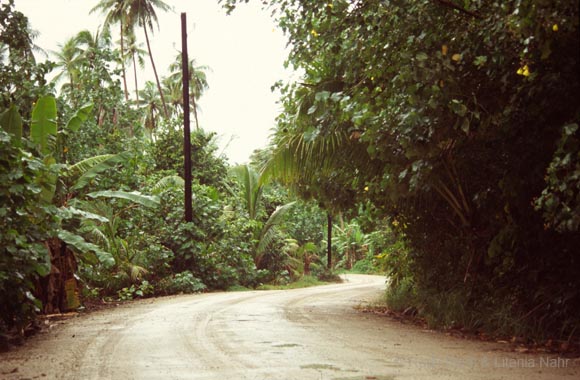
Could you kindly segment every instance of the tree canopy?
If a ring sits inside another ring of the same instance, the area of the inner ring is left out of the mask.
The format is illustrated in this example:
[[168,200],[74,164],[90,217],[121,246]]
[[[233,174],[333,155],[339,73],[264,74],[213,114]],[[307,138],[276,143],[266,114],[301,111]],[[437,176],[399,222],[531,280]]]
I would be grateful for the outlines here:
[[[468,309],[498,308],[508,300],[511,312],[531,321],[544,321],[547,329],[559,326],[571,315],[557,307],[564,304],[566,310],[580,310],[577,274],[580,268],[576,252],[580,239],[578,220],[580,198],[578,129],[580,106],[578,4],[566,1],[458,1],[428,0],[406,1],[321,1],[273,0],[266,3],[287,35],[291,50],[287,63],[304,74],[301,82],[281,84],[283,109],[272,141],[270,162],[265,167],[288,179],[301,189],[312,187],[313,180],[351,190],[351,199],[368,200],[407,238],[413,254],[409,258],[416,288],[437,294],[458,291]],[[230,12],[242,1],[221,1]],[[337,193],[322,190],[322,199]]]

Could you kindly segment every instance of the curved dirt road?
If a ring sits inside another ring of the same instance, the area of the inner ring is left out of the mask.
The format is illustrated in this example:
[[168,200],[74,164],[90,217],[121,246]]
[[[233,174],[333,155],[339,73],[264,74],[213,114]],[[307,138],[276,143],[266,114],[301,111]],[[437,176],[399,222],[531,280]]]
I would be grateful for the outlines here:
[[358,312],[352,308],[376,297],[384,287],[384,278],[376,276],[348,275],[344,283],[304,289],[281,291],[257,291],[237,293],[217,293],[146,300],[76,318],[34,338],[18,349],[0,355],[0,379],[227,379],[231,380],[244,379],[337,379],[353,380],[364,379],[577,379],[580,373],[579,362],[572,359],[518,354],[506,351],[503,345],[466,341],[404,325],[386,318]]

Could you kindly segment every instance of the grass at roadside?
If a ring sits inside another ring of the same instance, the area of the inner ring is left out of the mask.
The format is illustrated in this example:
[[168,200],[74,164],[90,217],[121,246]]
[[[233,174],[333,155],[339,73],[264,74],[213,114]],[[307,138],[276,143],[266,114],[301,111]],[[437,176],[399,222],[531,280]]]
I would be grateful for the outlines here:
[[277,285],[265,284],[258,287],[257,290],[282,290],[303,288],[322,285],[328,284],[331,282],[322,281],[317,278],[313,276],[302,276],[299,280],[283,285]]

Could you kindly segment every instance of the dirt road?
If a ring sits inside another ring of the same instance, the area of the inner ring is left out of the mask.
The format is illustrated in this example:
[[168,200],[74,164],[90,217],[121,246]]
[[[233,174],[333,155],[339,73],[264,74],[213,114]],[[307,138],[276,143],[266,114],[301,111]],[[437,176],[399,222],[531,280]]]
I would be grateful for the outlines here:
[[518,354],[507,351],[504,345],[462,340],[398,323],[387,318],[358,312],[353,308],[376,297],[384,287],[384,277],[348,275],[345,283],[297,290],[207,294],[147,300],[75,318],[33,338],[22,347],[0,355],[0,379],[241,379],[336,379],[354,380],[363,379],[389,380],[396,379],[580,379],[580,363],[576,360],[559,357]]

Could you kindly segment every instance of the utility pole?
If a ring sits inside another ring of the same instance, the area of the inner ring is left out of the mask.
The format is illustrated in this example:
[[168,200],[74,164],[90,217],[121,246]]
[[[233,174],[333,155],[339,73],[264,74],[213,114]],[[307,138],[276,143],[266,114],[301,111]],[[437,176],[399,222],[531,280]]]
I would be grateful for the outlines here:
[[188,61],[187,38],[187,30],[186,13],[181,13],[182,56],[182,73],[183,95],[184,125],[184,177],[185,187],[184,191],[185,213],[185,222],[193,222],[192,201],[192,174],[191,151],[190,113],[189,98],[189,68]]

